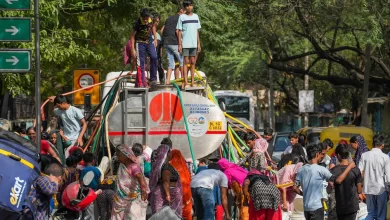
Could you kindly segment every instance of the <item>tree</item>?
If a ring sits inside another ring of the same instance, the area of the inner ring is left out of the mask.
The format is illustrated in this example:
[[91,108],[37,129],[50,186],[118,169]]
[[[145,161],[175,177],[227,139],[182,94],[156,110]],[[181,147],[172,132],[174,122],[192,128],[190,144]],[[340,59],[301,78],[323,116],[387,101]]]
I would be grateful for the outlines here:
[[[249,26],[248,32],[256,45],[261,49],[268,59],[267,66],[273,69],[302,78],[306,73],[314,80],[326,82],[334,86],[360,89],[362,85],[364,72],[364,49],[369,42],[375,47],[370,57],[372,64],[370,74],[370,91],[379,94],[388,94],[390,90],[389,57],[390,53],[388,24],[390,3],[381,1],[356,1],[352,2],[347,0],[335,1],[326,0],[322,1],[296,0],[292,1],[273,0],[265,1],[249,0],[238,3],[239,7],[248,8],[245,12]],[[304,60],[309,55],[310,65],[305,69]]]

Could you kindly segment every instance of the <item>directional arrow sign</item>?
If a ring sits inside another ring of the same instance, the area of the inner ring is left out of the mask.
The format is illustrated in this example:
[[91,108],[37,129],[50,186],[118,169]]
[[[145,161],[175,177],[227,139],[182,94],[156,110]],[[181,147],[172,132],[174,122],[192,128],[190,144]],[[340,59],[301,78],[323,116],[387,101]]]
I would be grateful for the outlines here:
[[30,8],[30,0],[0,0],[0,9],[5,10],[29,10]]
[[10,50],[0,50],[0,72],[29,72],[31,69],[31,51],[29,50],[14,50],[8,49]]
[[31,39],[31,18],[0,18],[0,41],[30,41]]

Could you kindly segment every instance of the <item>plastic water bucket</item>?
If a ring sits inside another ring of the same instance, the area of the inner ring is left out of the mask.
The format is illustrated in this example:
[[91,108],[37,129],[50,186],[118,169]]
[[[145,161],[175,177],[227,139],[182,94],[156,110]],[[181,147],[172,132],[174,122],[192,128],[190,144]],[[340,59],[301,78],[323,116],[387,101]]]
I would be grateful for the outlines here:
[[290,216],[289,212],[284,212],[283,210],[282,215],[282,220],[289,220],[290,219],[289,214]]
[[294,203],[294,208],[296,212],[304,212],[303,199],[303,197],[299,195],[298,194],[294,200],[293,205]]
[[292,214],[288,217],[290,217],[290,220],[305,220],[304,214],[302,213],[296,213]]
[[359,210],[357,214],[356,220],[364,220],[367,216],[368,213],[367,206],[365,203],[359,203]]

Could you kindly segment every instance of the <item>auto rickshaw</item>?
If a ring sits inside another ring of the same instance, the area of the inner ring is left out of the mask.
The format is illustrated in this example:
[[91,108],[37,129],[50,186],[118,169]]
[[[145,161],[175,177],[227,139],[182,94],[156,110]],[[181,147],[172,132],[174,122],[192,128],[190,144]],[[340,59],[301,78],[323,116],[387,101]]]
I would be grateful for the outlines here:
[[370,128],[354,126],[352,125],[343,125],[345,126],[331,127],[323,129],[320,135],[320,141],[322,142],[327,138],[328,138],[332,141],[334,145],[333,149],[328,150],[328,155],[332,155],[333,152],[338,144],[340,140],[344,140],[348,142],[349,143],[350,138],[354,136],[360,135],[363,136],[369,149],[371,149],[373,144],[373,139],[374,133]]
[[307,146],[311,144],[316,144],[320,142],[320,134],[323,129],[326,129],[323,127],[305,127],[296,131],[296,132],[300,137],[304,138],[304,145]]

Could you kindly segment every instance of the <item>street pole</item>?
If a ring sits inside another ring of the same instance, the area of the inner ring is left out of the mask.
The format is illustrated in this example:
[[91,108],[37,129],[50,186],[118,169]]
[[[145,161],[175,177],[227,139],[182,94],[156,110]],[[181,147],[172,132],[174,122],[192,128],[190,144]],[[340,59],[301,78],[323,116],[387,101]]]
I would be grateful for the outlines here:
[[365,56],[365,62],[364,81],[363,88],[362,101],[361,120],[361,126],[368,127],[369,125],[369,123],[367,109],[368,103],[367,105],[368,100],[369,80],[369,76],[371,68],[371,61],[370,56],[372,48],[372,46],[369,42],[366,47]]
[[35,65],[36,63],[35,70],[35,99],[36,121],[36,141],[38,152],[39,153],[40,152],[41,144],[40,145],[41,139],[41,115],[40,106],[41,100],[40,85],[41,87],[40,78],[40,28],[39,7],[39,0],[34,0],[34,4],[35,30]]
[[269,86],[268,94],[268,98],[269,114],[268,112],[269,120],[269,127],[270,127],[275,130],[274,110],[274,99],[273,82],[273,73],[272,69],[268,68]]
[[[309,77],[306,73],[304,76],[304,88],[305,90],[309,90]],[[304,114],[304,127],[308,127],[309,123],[308,114],[306,111]],[[306,56],[305,59],[305,70],[308,70],[309,66],[309,56]]]

